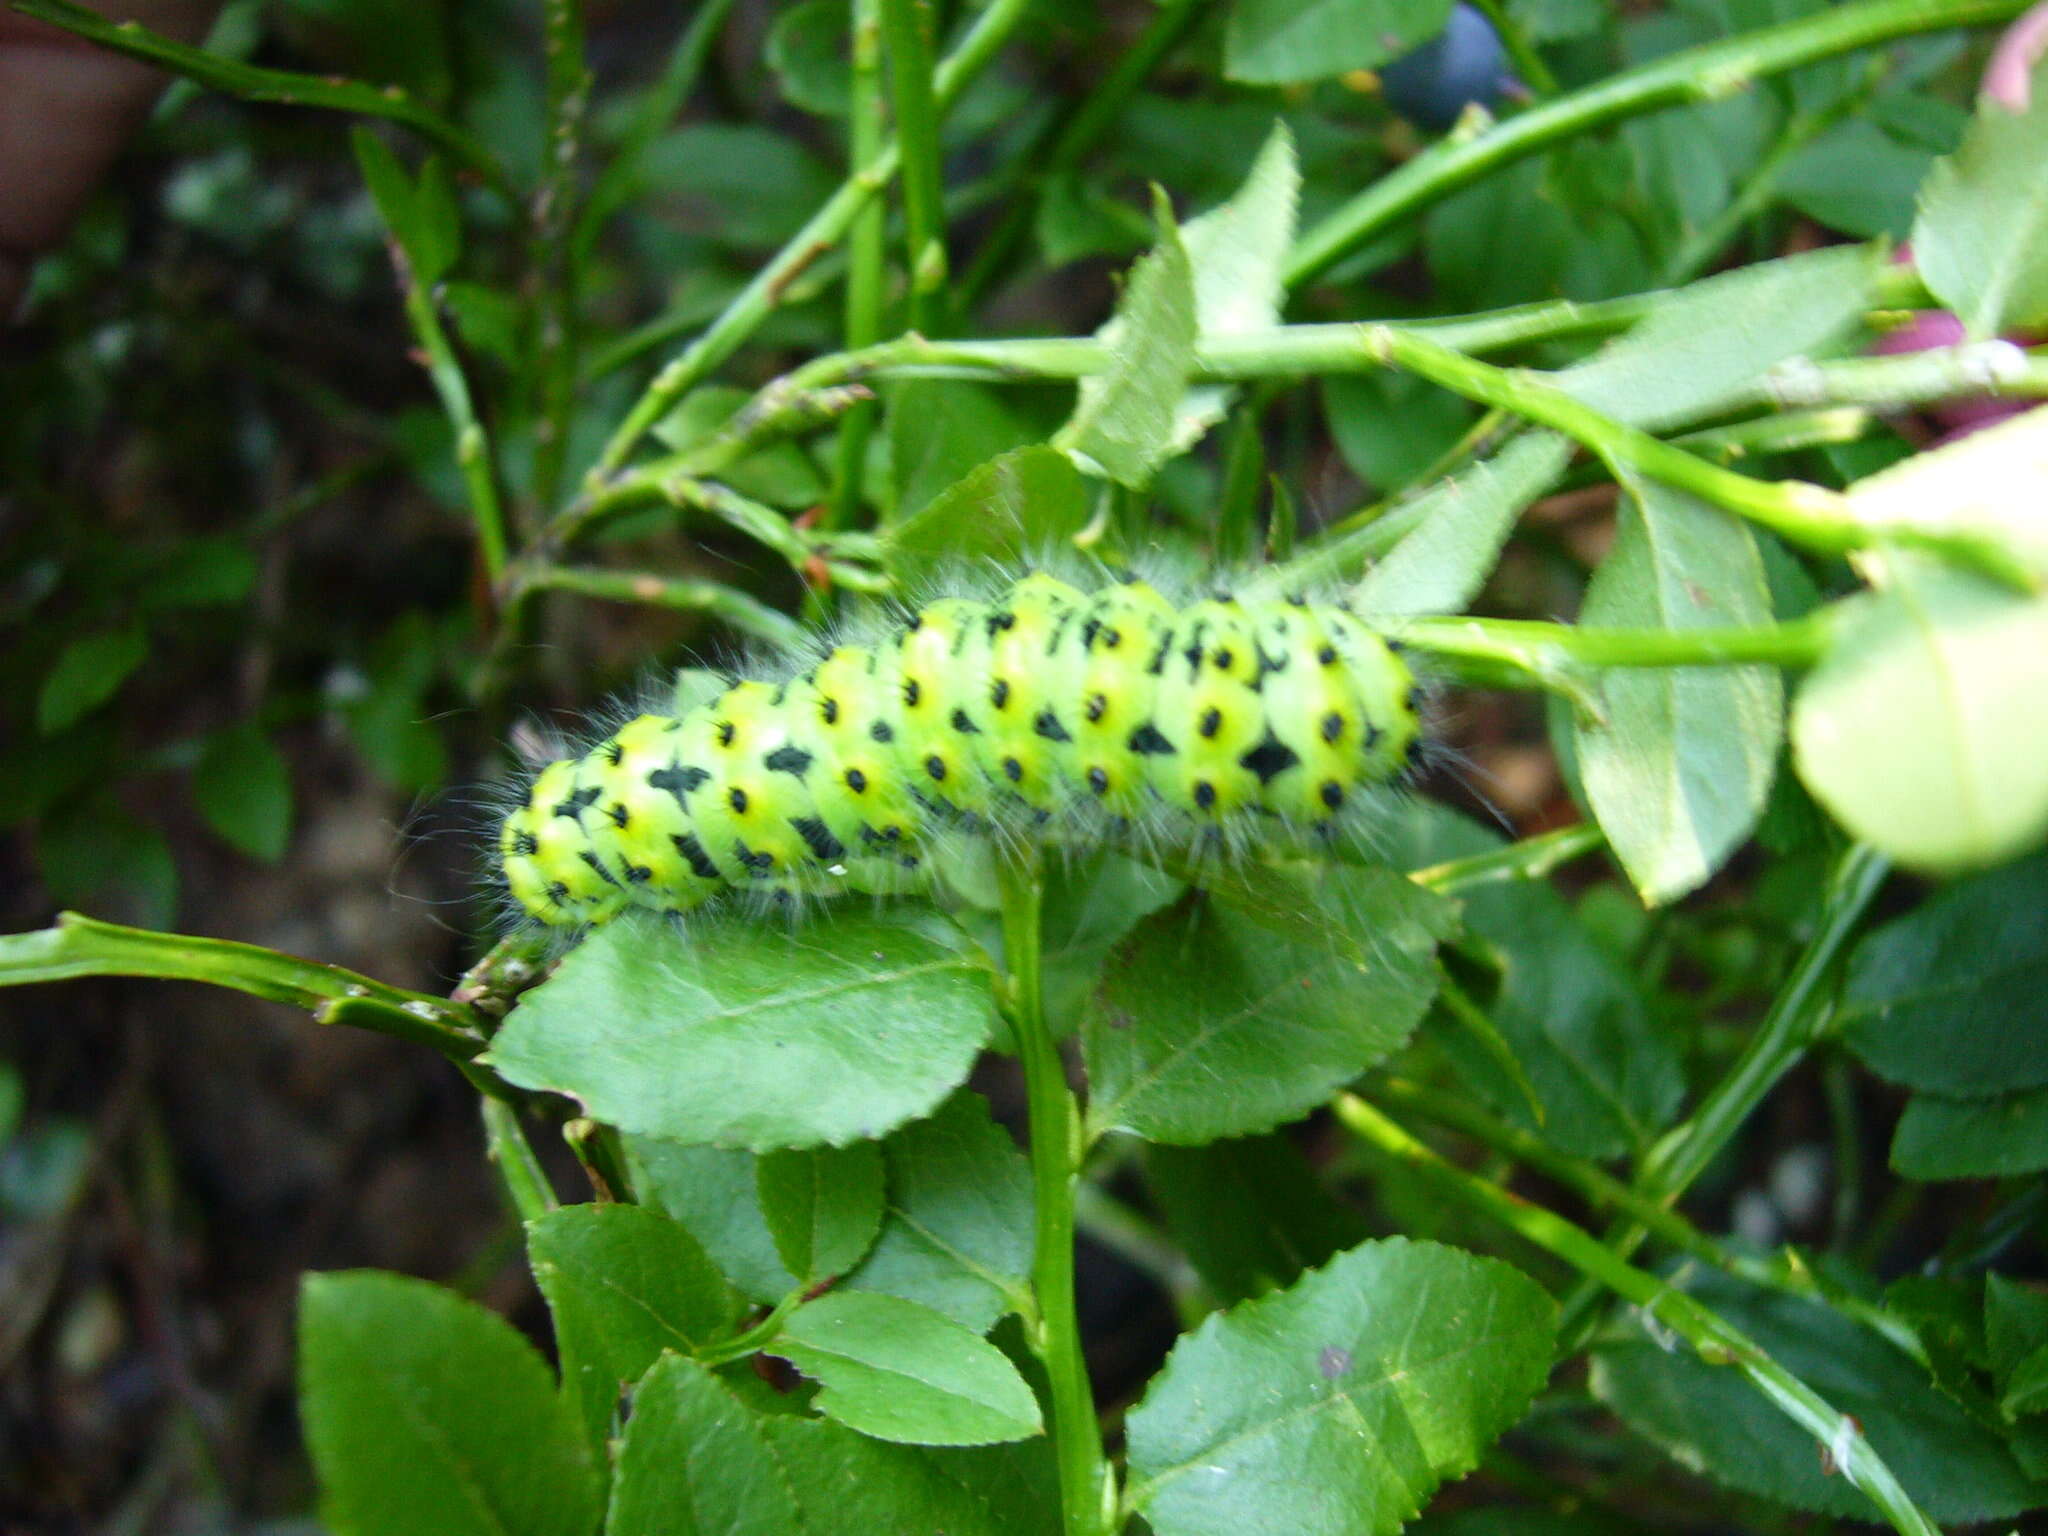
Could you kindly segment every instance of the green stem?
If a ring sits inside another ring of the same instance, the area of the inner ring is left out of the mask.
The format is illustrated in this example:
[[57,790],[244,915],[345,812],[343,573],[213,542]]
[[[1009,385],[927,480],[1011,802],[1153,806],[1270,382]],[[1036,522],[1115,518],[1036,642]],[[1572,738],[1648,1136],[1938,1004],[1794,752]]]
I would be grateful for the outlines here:
[[784,1321],[807,1297],[806,1288],[798,1287],[788,1293],[758,1322],[722,1343],[708,1345],[694,1352],[694,1358],[706,1366],[714,1367],[744,1358],[771,1344],[779,1334]]
[[1467,139],[1448,138],[1379,180],[1303,234],[1292,251],[1284,274],[1288,287],[1300,287],[1398,223],[1493,170],[1595,127],[1670,106],[1719,100],[1751,87],[1758,79],[1898,37],[1947,28],[2000,22],[2022,11],[2030,0],[1868,0],[1827,7],[1791,22],[1672,53],[1538,105]]
[[533,1222],[557,1207],[559,1201],[520,1124],[517,1110],[510,1104],[486,1095],[481,1102],[488,1157],[494,1163],[520,1222]]
[[115,23],[88,8],[62,0],[9,0],[12,9],[62,29],[116,53],[143,61],[222,93],[254,101],[328,110],[395,122],[413,130],[477,174],[498,193],[512,197],[511,182],[501,162],[481,143],[413,98],[402,88],[253,66],[166,38],[132,21]]
[[48,929],[0,936],[0,986],[50,982],[89,976],[122,976],[195,981],[228,988],[309,1011],[316,1022],[344,1024],[423,1044],[465,1068],[485,1049],[486,1040],[470,1009],[449,1000],[392,986],[342,968],[243,943],[125,927],[66,912]]
[[1540,1137],[1495,1117],[1462,1096],[1446,1094],[1402,1079],[1384,1079],[1373,1088],[1373,1097],[1396,1110],[1410,1111],[1474,1139],[1494,1151],[1558,1181],[1591,1204],[1609,1207],[1641,1224],[1652,1237],[1751,1284],[1827,1304],[1884,1337],[1892,1344],[1925,1366],[1925,1349],[1917,1334],[1884,1309],[1827,1287],[1789,1250],[1776,1262],[1728,1247],[1702,1231],[1675,1210],[1645,1198],[1639,1191],[1585,1161],[1560,1152]]
[[521,607],[529,594],[546,590],[565,591],[603,600],[705,613],[744,633],[786,650],[801,647],[809,638],[804,628],[786,614],[733,587],[711,581],[670,578],[647,573],[540,564],[519,567],[505,599],[508,611]]
[[1904,355],[1787,363],[1769,371],[1739,404],[1784,407],[1864,405],[1892,409],[1961,395],[2024,400],[2048,399],[2048,350],[2025,351],[2005,340],[1992,340]]
[[[645,434],[689,390],[735,351],[776,308],[787,288],[810,264],[840,241],[864,206],[897,173],[901,148],[892,141],[867,165],[857,169],[786,244],[771,258],[685,351],[662,368],[610,438],[591,474],[598,483],[618,472]],[[1000,49],[1031,7],[1032,0],[994,0],[976,17],[965,37],[934,71],[933,86],[937,111],[945,112]]]
[[494,588],[504,575],[508,554],[506,524],[488,435],[476,411],[467,381],[430,294],[422,290],[400,256],[399,265],[406,314],[420,346],[424,367],[454,431],[457,462],[478,531],[480,554],[488,580]]
[[1888,545],[1923,549],[2023,590],[2031,590],[2041,579],[2017,554],[1986,534],[1943,527],[1865,523],[1852,514],[1844,494],[1809,482],[1756,480],[1702,459],[1602,413],[1531,372],[1496,368],[1411,329],[1367,326],[1365,344],[1398,367],[1479,402],[1504,409],[1566,433],[1600,456],[1622,478],[1630,471],[1687,492],[1818,553],[1835,554]]
[[1469,617],[1425,617],[1406,620],[1392,627],[1402,643],[1441,656],[1480,663],[1523,675],[1547,687],[1586,667],[1673,667],[1769,664],[1787,668],[1811,667],[1824,655],[1836,624],[1835,609],[1825,606],[1799,619],[1757,626],[1667,630],[1613,628]]
[[[1890,870],[1885,857],[1863,844],[1847,848],[1830,875],[1817,928],[1762,1022],[1729,1072],[1715,1085],[1689,1119],[1670,1131],[1649,1151],[1633,1181],[1638,1196],[1663,1208],[1674,1204],[1822,1034],[1833,1001],[1826,985],[1840,954]],[[1569,1341],[1581,1337],[1590,1325],[1592,1297],[1584,1287],[1567,1301],[1560,1334]],[[1608,1235],[1613,1251],[1625,1259],[1647,1235],[1638,1222]]]
[[[877,159],[886,141],[886,118],[882,84],[882,48],[879,0],[854,0],[851,16],[851,65],[850,156],[852,165],[866,169]],[[849,231],[844,331],[846,350],[855,351],[875,344],[882,336],[886,249],[886,216],[879,198],[862,208]],[[866,398],[852,405],[842,420],[836,447],[836,469],[828,526],[845,527],[857,521],[863,501],[866,459],[878,409],[877,402]]]
[[1066,1536],[1105,1536],[1112,1528],[1117,1495],[1102,1450],[1101,1434],[1083,1352],[1075,1301],[1074,1251],[1076,1191],[1083,1152],[1080,1113],[1043,1013],[1041,920],[1042,875],[1035,850],[1022,850],[999,861],[1009,1020],[1026,1081],[1036,1231],[1031,1279],[1036,1313],[1029,1332],[1051,1383],[1053,1429]]
[[1493,27],[1518,75],[1535,96],[1544,98],[1556,96],[1561,88],[1558,80],[1537,51],[1525,28],[1500,0],[1475,0],[1476,5]]
[[1585,1277],[1639,1307],[1648,1321],[1684,1340],[1705,1363],[1735,1366],[1774,1407],[1814,1438],[1840,1474],[1866,1495],[1901,1536],[1940,1536],[1939,1529],[1919,1510],[1866,1438],[1856,1420],[1835,1408],[1738,1329],[1667,1280],[1630,1265],[1580,1227],[1444,1160],[1379,1110],[1352,1094],[1343,1094],[1332,1105],[1338,1120],[1365,1144],[1416,1171],[1461,1202],[1492,1217],[1528,1241],[1578,1269]]
[[1503,880],[1544,878],[1556,869],[1605,845],[1604,835],[1594,823],[1582,823],[1517,841],[1498,848],[1410,872],[1410,879],[1433,890],[1448,894]]
[[931,0],[878,0],[902,165],[901,187],[904,210],[909,323],[913,331],[929,332],[947,276],[938,112],[933,89],[930,36]]

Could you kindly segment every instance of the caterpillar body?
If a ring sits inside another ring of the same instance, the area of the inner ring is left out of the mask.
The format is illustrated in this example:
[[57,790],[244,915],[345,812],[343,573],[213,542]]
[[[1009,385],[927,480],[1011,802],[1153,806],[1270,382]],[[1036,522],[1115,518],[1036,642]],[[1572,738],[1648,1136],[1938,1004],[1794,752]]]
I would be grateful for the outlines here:
[[581,756],[549,763],[502,825],[498,846],[509,893],[530,916],[558,928],[597,923],[633,906],[683,913],[735,887],[780,890],[828,888],[854,860],[881,858],[913,866],[938,828],[963,826],[1022,834],[1165,819],[1165,837],[1188,845],[1248,839],[1275,823],[1320,837],[1339,833],[1360,788],[1398,778],[1420,745],[1416,681],[1395,646],[1339,606],[1219,597],[1178,606],[1136,578],[1086,593],[1048,574],[1031,574],[989,601],[953,597],[929,604],[871,643],[842,645],[785,682],[744,681],[682,715],[640,714]]

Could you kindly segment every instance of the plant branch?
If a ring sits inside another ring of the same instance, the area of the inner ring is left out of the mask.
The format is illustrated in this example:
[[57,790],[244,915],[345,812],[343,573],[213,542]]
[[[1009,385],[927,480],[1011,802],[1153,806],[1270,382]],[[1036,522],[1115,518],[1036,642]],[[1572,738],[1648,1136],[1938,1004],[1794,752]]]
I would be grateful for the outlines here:
[[[857,169],[682,353],[662,368],[613,434],[592,471],[592,481],[600,485],[622,468],[646,432],[690,389],[733,353],[776,308],[789,285],[815,260],[838,243],[861,210],[898,171],[901,147],[891,140],[871,163]],[[936,107],[943,114],[990,61],[1030,9],[1031,0],[994,0],[976,16],[965,37],[934,71],[933,86]]]
[[1461,1202],[1496,1219],[1518,1235],[1578,1269],[1586,1278],[1641,1308],[1646,1321],[1681,1337],[1705,1363],[1735,1366],[1775,1408],[1816,1439],[1841,1474],[1866,1495],[1901,1536],[1940,1536],[1939,1529],[1913,1502],[1852,1417],[1840,1412],[1748,1337],[1691,1296],[1656,1275],[1634,1267],[1577,1225],[1445,1160],[1372,1105],[1347,1092],[1332,1104],[1338,1120],[1365,1144],[1417,1172]]
[[[870,201],[858,214],[849,233],[843,338],[846,350],[855,351],[876,344],[882,337],[886,248],[886,212],[878,199]],[[880,0],[854,0],[851,12],[851,52],[850,162],[865,169],[877,159],[887,139],[883,87]],[[863,501],[867,453],[879,408],[873,399],[861,399],[846,410],[839,430],[828,526],[845,527],[855,522]]]
[[1055,1447],[1066,1536],[1105,1536],[1112,1528],[1117,1494],[1102,1451],[1101,1434],[1082,1347],[1075,1301],[1075,1203],[1083,1152],[1080,1113],[1043,1013],[1041,920],[1042,874],[1035,849],[999,858],[1006,979],[1006,1011],[1025,1076],[1034,1192],[1033,1318],[1027,1331],[1050,1379]]
[[1596,824],[1586,822],[1527,838],[1488,851],[1409,872],[1409,878],[1433,891],[1448,894],[1504,880],[1544,878],[1558,868],[1604,846],[1606,839]]
[[508,199],[512,194],[510,178],[496,156],[466,132],[413,99],[404,89],[254,66],[166,38],[132,21],[114,23],[93,10],[66,0],[10,0],[12,9],[65,30],[109,50],[158,67],[219,92],[247,100],[335,111],[396,122],[446,151]]
[[1600,412],[1529,371],[1501,369],[1471,357],[1413,329],[1367,326],[1365,343],[1395,366],[1484,404],[1499,407],[1566,433],[1600,456],[1621,478],[1631,471],[1689,493],[1817,553],[1834,554],[1887,545],[1922,549],[2023,590],[2031,590],[2040,579],[2020,556],[1983,532],[1945,527],[1866,523],[1854,516],[1844,493],[1806,482],[1756,480],[1700,458]]
[[537,1220],[559,1205],[551,1183],[525,1135],[516,1110],[512,1105],[486,1094],[481,1101],[488,1159],[495,1165],[516,1214],[522,1223]]
[[671,578],[651,574],[539,563],[519,565],[507,590],[507,610],[522,605],[528,594],[549,590],[565,591],[597,599],[703,613],[720,620],[735,630],[759,638],[781,650],[798,649],[808,641],[808,632],[790,616],[735,588],[714,581]]
[[1468,138],[1449,137],[1376,182],[1306,232],[1297,240],[1283,275],[1290,289],[1307,283],[1390,228],[1495,169],[1599,126],[1666,107],[1724,99],[1771,75],[1910,34],[2003,21],[2023,10],[2030,0],[1867,0],[1827,7],[1785,24],[1677,51],[1536,106]]
[[586,61],[582,0],[544,0],[545,110],[541,177],[530,204],[538,333],[536,368],[534,496],[544,506],[552,501],[560,476],[578,366],[577,295],[581,285],[581,265],[573,238],[577,164],[592,78]]
[[878,0],[902,166],[901,185],[904,213],[909,324],[912,331],[929,332],[947,276],[938,110],[934,96],[929,31],[931,12],[930,0]]

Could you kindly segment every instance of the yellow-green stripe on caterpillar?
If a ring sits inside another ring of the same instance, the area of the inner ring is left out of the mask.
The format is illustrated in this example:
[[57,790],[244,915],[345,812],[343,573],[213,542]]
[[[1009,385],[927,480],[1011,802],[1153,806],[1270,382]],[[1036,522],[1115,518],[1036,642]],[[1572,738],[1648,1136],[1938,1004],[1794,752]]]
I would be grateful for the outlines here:
[[1015,831],[1166,817],[1166,840],[1226,839],[1272,819],[1312,833],[1334,834],[1359,788],[1399,777],[1420,740],[1414,679],[1394,647],[1342,608],[1297,601],[1202,600],[1181,608],[1135,579],[1087,594],[1049,575],[1032,574],[992,601],[951,598],[929,604],[875,644],[842,646],[785,683],[743,682],[681,716],[639,715],[581,756],[547,765],[503,824],[498,846],[511,896],[530,915],[555,927],[598,923],[633,905],[680,913],[732,888],[827,888],[851,860],[880,856],[911,864],[936,828],[969,825]]

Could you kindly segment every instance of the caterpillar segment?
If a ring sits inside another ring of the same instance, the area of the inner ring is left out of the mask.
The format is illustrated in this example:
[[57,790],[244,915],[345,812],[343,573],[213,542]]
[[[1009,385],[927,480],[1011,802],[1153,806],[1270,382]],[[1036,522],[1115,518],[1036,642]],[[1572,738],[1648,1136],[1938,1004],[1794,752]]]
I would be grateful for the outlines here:
[[639,715],[580,757],[548,764],[501,828],[505,880],[520,908],[554,927],[598,923],[631,905],[683,913],[730,889],[828,889],[854,861],[882,859],[913,867],[937,830],[998,825],[1022,831],[1138,820],[1188,844],[1275,820],[1311,833],[1334,834],[1361,787],[1398,778],[1420,738],[1414,678],[1394,647],[1339,607],[1216,597],[1179,608],[1138,580],[1087,593],[1037,573],[990,602],[956,597],[929,604],[874,644],[841,646],[786,683],[746,681],[679,717]]

